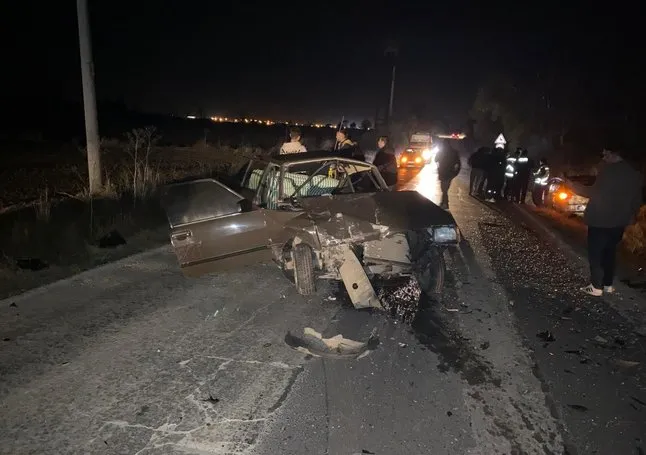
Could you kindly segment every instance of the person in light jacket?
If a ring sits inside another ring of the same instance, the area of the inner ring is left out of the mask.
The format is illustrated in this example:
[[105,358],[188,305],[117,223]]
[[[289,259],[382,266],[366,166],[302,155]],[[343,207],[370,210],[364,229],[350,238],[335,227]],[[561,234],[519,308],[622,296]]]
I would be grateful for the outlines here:
[[290,137],[290,141],[283,143],[280,149],[280,154],[304,153],[308,151],[305,146],[301,142],[301,131],[297,128],[292,128],[289,133]]
[[594,296],[600,296],[605,293],[611,294],[615,291],[613,284],[615,273],[617,247],[622,239],[626,227],[632,223],[642,204],[642,175],[624,160],[619,150],[605,148],[602,153],[603,164],[592,187],[568,182],[576,193],[589,199],[584,215],[584,221],[588,228],[588,252],[591,280],[590,284],[580,289],[585,293]]

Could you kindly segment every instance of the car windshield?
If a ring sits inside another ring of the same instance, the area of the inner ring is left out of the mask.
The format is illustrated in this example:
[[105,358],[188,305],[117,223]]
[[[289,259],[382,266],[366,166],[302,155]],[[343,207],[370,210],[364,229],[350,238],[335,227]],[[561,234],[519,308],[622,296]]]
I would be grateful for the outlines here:
[[293,198],[314,197],[329,194],[337,194],[380,191],[381,187],[374,173],[373,167],[368,164],[363,165],[339,160],[327,160],[318,162],[298,163],[285,166],[282,178],[282,200]]
[[429,143],[411,143],[410,142],[409,147],[415,149],[420,149],[429,147]]

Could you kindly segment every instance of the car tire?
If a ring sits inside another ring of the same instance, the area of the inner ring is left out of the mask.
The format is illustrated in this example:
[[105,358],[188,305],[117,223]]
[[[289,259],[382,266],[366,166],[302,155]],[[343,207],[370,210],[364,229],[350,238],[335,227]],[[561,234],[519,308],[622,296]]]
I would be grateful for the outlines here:
[[294,246],[291,252],[294,266],[294,280],[298,293],[302,295],[312,295],[316,292],[312,249],[309,245],[301,243]]
[[444,288],[446,272],[446,264],[444,256],[444,251],[440,248],[434,246],[430,248],[421,261],[417,279],[421,289],[427,296],[434,299],[438,299],[443,292]]

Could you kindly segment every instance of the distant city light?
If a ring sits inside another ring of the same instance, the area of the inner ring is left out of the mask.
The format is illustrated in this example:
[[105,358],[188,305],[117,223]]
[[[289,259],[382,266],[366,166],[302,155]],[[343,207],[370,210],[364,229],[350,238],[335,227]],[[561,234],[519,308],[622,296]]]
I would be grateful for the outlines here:
[[196,116],[192,115],[187,115],[187,119],[196,119]]
[[[240,118],[233,118],[217,116],[210,116],[210,121],[217,123],[236,123],[257,124],[267,126],[280,125],[284,125],[291,126],[289,125],[317,128],[337,128],[330,124],[314,123],[294,122],[262,119]],[[190,119],[195,119],[197,116],[186,116]]]

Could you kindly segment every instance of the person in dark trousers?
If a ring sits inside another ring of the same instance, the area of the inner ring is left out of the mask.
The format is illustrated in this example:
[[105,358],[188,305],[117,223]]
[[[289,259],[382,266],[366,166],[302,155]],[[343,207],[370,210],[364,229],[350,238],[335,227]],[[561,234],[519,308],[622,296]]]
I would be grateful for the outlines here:
[[441,202],[439,206],[448,211],[449,205],[448,192],[452,181],[459,173],[461,169],[461,162],[458,151],[453,148],[450,144],[445,143],[442,148],[438,153],[436,157],[436,161],[438,164],[438,178],[440,182],[441,192]]
[[517,171],[516,168],[518,159],[520,155],[520,150],[518,149],[515,153],[509,152],[506,159],[505,177],[504,194],[504,198],[508,200],[513,201],[516,181],[515,179]]
[[518,203],[525,204],[532,167],[532,163],[528,156],[528,153],[526,149],[522,149],[518,158],[516,166],[515,187],[515,198]]
[[484,190],[486,162],[491,151],[486,147],[481,147],[469,157],[468,162],[471,169],[470,174],[470,195],[481,196]]
[[568,181],[575,192],[589,199],[584,215],[584,221],[588,228],[588,254],[591,278],[591,283],[581,289],[584,293],[594,296],[600,296],[604,293],[614,293],[613,283],[615,274],[616,256],[616,249],[622,239],[625,228],[632,223],[638,212],[642,203],[642,191],[643,179],[639,172],[622,159],[621,152],[617,149],[604,149],[602,154],[603,163],[595,182],[592,186],[586,186]]
[[387,136],[380,136],[377,141],[378,149],[373,160],[373,164],[377,167],[388,186],[392,189],[397,185],[397,162],[394,150],[389,144],[389,140]]
[[541,206],[544,204],[544,200],[545,192],[547,188],[547,184],[550,176],[550,169],[546,158],[541,158],[539,162],[539,166],[535,173],[533,174],[534,180],[532,192],[532,200],[536,206]]
[[486,186],[485,197],[488,202],[494,202],[502,196],[501,192],[505,181],[506,157],[504,149],[500,148],[495,148],[492,152],[487,164],[486,171]]

